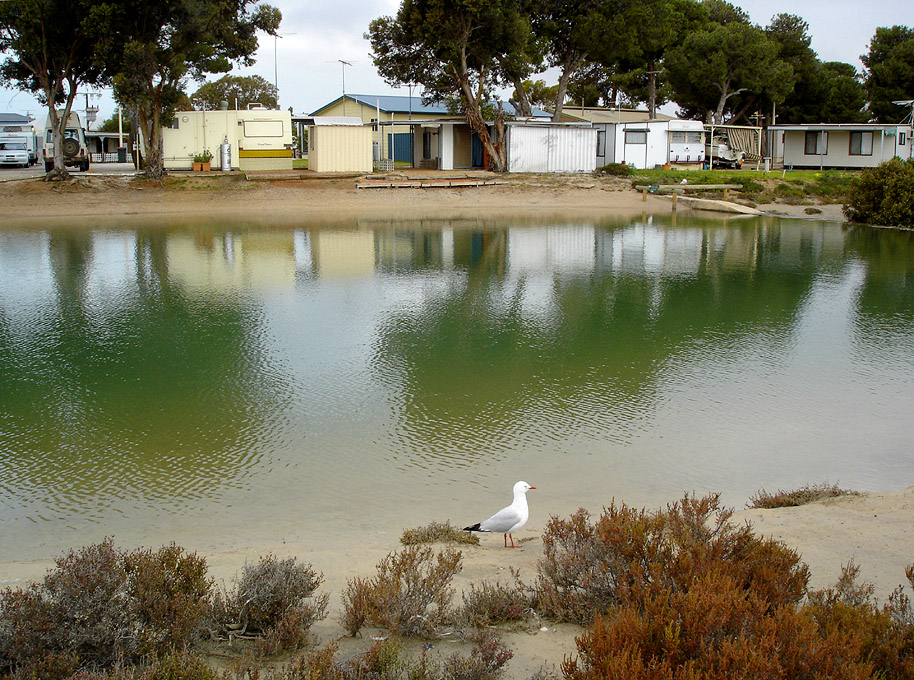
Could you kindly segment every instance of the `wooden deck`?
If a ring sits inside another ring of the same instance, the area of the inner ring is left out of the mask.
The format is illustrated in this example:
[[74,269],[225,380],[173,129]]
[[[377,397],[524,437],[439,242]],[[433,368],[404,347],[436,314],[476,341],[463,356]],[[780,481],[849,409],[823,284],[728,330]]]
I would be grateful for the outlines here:
[[509,184],[504,180],[494,179],[458,178],[439,178],[433,179],[424,177],[422,178],[388,179],[372,179],[359,181],[356,185],[358,189],[379,188],[451,188],[502,185]]

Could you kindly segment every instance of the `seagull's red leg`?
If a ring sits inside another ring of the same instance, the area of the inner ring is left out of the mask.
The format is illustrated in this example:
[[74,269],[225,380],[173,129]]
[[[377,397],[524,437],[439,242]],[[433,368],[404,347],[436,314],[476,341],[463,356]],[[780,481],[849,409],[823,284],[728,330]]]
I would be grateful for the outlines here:
[[518,546],[515,546],[513,539],[513,534],[508,534],[510,535],[511,543],[511,548],[515,548]]
[[506,532],[504,535],[504,547],[507,548],[507,539],[508,535]]

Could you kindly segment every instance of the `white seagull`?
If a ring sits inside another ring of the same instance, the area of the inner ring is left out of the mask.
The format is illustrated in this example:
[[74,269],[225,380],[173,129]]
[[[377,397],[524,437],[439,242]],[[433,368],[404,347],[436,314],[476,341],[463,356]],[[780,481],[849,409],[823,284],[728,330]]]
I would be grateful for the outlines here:
[[512,548],[519,547],[514,544],[512,532],[520,529],[527,523],[529,512],[526,496],[526,491],[537,489],[524,481],[517,481],[513,488],[513,502],[484,521],[465,527],[464,531],[479,532],[504,532],[505,547],[508,547],[508,538],[510,535]]

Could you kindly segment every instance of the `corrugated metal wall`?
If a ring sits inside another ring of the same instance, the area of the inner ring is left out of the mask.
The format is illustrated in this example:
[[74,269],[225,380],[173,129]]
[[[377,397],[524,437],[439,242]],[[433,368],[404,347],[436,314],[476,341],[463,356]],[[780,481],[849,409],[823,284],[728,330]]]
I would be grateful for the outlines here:
[[508,129],[508,172],[566,173],[580,173],[593,172],[596,167],[596,150],[597,130],[593,128],[552,126],[532,126],[510,125]]
[[369,127],[347,126],[310,126],[309,131],[309,169],[318,172],[372,172],[372,131]]

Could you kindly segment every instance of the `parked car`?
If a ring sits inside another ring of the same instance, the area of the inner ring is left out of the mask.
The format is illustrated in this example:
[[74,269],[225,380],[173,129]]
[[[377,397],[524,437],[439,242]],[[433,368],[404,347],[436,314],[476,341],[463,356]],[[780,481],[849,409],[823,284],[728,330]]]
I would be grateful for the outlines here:
[[[86,142],[85,132],[77,113],[71,111],[64,130],[62,145],[63,158],[65,166],[74,167],[82,171],[89,171],[90,164],[89,153]],[[53,134],[48,122],[45,124],[43,159],[46,172],[50,172],[54,165],[54,155]]]
[[0,142],[0,165],[9,165],[27,167],[30,165],[29,151],[26,143],[22,142]]

